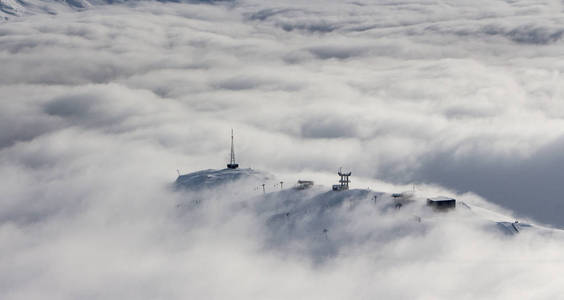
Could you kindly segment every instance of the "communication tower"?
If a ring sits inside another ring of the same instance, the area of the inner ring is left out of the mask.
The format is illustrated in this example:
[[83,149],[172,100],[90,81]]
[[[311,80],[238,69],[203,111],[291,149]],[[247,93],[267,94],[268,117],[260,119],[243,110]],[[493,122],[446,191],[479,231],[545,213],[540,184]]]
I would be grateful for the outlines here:
[[232,169],[237,169],[239,165],[237,164],[235,158],[234,145],[233,138],[234,140],[233,133],[233,129],[231,129],[231,148],[230,157],[230,161],[227,165],[227,168]]
[[352,172],[345,173],[343,172],[341,167],[338,172],[338,174],[340,177],[339,184],[337,185],[333,185],[332,189],[335,191],[337,191],[348,190],[350,181],[349,178],[351,176]]

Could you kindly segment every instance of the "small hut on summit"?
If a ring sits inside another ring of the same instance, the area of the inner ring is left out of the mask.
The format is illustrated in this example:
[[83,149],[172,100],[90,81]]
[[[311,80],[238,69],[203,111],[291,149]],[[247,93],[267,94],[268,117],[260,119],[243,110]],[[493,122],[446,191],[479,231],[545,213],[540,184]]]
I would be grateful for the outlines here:
[[309,188],[313,187],[314,183],[314,181],[308,180],[298,180],[296,185],[295,188],[299,190],[309,189]]
[[436,197],[428,198],[427,201],[427,205],[437,210],[443,210],[452,209],[456,207],[456,199],[448,197],[438,196],[440,197]]

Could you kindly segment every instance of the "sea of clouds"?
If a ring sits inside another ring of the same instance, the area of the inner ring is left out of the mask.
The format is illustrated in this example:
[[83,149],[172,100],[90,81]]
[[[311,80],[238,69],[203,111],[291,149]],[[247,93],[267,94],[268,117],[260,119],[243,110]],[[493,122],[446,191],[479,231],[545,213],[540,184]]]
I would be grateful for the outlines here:
[[[306,177],[328,185],[336,181],[335,171],[341,166],[353,171],[352,186],[394,192],[415,183],[432,191],[479,199],[483,198],[504,208],[499,211],[557,227],[564,227],[564,167],[564,77],[564,15],[561,1],[363,1],[336,3],[324,1],[185,3],[141,2],[95,6],[83,11],[13,18],[0,24],[0,288],[2,299],[355,299],[425,299],[528,298],[555,299],[562,294],[563,240],[530,234],[509,238],[486,232],[478,226],[456,224],[382,240],[359,238],[321,265],[308,254],[282,254],[265,246],[270,232],[264,231],[262,219],[244,209],[234,211],[229,203],[242,197],[220,189],[208,195],[212,202],[196,212],[179,213],[178,205],[191,195],[170,189],[177,174],[224,166],[228,153],[230,128],[235,128],[237,157],[241,166],[267,170],[288,183]],[[344,221],[349,231],[385,228],[393,219],[358,210]]]

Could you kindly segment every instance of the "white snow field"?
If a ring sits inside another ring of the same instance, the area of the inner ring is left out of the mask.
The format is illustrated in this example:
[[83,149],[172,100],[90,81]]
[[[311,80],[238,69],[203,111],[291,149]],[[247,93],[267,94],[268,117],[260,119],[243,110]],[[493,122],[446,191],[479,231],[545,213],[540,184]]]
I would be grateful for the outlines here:
[[[367,239],[372,236],[388,236],[391,240],[398,237],[394,235],[421,233],[435,226],[454,226],[458,225],[477,226],[485,232],[512,235],[525,232],[532,234],[563,237],[564,231],[517,221],[511,216],[459,200],[454,209],[437,210],[427,205],[427,199],[435,196],[412,192],[391,194],[367,189],[352,189],[341,191],[333,191],[329,187],[319,186],[303,189],[298,184],[285,188],[280,188],[274,176],[263,172],[251,169],[227,169],[213,170],[209,169],[181,175],[176,180],[174,186],[176,190],[189,193],[188,202],[181,201],[182,204],[192,204],[185,207],[197,210],[199,205],[205,205],[206,197],[196,197],[200,193],[214,193],[220,189],[225,195],[218,197],[232,206],[235,214],[239,210],[248,210],[264,220],[263,226],[272,230],[269,235],[270,241],[281,247],[297,240],[304,245],[315,241],[324,243],[319,248],[334,253],[338,245],[346,245],[349,239],[352,243],[358,236],[355,232],[344,233],[340,227],[346,228],[351,220],[349,215],[365,214],[374,218],[374,223],[379,223],[379,218],[395,221],[381,226],[369,222],[365,225],[376,227],[359,229]],[[340,240],[329,239],[329,233],[337,232]],[[269,192],[263,191],[262,183],[269,186]]]
[[[281,260],[275,268],[282,268],[292,279],[275,277],[271,283],[282,281],[285,288],[274,293],[267,291],[256,292],[273,298],[305,295],[305,290],[295,291],[296,285],[309,291],[308,298],[338,298],[351,295],[361,297],[377,296],[395,298],[434,299],[483,297],[501,299],[508,299],[512,297],[544,298],[561,290],[553,284],[540,284],[539,274],[533,276],[528,270],[553,269],[563,265],[560,248],[564,240],[564,231],[525,222],[496,210],[471,195],[458,195],[456,209],[438,210],[428,207],[426,199],[435,195],[419,191],[403,193],[407,198],[396,197],[392,194],[368,189],[353,189],[333,192],[329,186],[315,186],[302,190],[288,183],[284,190],[274,184],[279,181],[272,175],[265,176],[263,172],[249,169],[224,170],[204,170],[180,176],[172,188],[181,195],[177,207],[178,217],[197,227],[194,223],[213,224],[214,230],[204,230],[215,241],[216,229],[220,229],[222,238],[235,239],[250,235],[254,235],[252,249],[266,256],[271,256]],[[295,263],[307,265],[311,274],[295,273]],[[267,281],[280,270],[268,270],[258,282]],[[517,285],[523,281],[536,281],[526,288]],[[543,272],[544,280],[559,280]],[[265,182],[270,188],[265,192],[259,187]],[[228,245],[221,243],[227,253],[231,251]],[[488,291],[484,286],[496,286]],[[404,290],[405,284],[413,287]]]

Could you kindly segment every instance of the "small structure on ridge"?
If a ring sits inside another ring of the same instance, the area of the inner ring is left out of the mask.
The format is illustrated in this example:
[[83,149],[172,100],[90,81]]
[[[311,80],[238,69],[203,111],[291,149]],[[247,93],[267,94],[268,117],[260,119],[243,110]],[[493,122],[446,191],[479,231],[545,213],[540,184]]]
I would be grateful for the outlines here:
[[452,209],[456,207],[456,199],[447,197],[440,196],[438,197],[428,198],[427,201],[427,205],[435,209],[436,210],[443,210]]
[[351,176],[352,172],[344,173],[342,172],[341,167],[338,172],[338,174],[340,177],[339,184],[337,185],[333,185],[332,188],[333,191],[339,191],[348,190],[350,181],[349,178]]
[[314,185],[314,181],[308,180],[298,180],[296,185],[295,188],[295,189],[300,190],[308,189],[312,187]]

